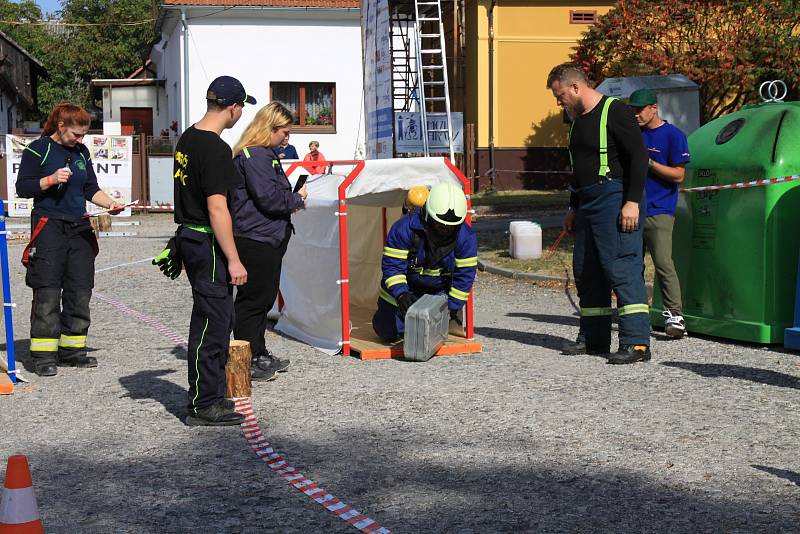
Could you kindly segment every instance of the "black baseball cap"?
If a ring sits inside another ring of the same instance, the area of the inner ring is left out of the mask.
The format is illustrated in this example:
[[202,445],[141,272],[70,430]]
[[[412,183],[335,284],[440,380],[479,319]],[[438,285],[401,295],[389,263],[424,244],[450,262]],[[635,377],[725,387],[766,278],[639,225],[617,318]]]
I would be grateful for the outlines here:
[[240,81],[230,76],[221,76],[212,81],[208,88],[207,92],[206,99],[222,106],[228,106],[237,103],[245,103],[255,105],[256,99],[248,95]]

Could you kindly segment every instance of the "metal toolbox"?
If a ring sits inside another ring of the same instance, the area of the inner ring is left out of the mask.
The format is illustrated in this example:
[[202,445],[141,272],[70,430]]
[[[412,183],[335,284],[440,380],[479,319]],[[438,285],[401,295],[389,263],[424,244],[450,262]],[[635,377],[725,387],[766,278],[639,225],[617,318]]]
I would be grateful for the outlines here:
[[404,349],[404,358],[411,361],[428,361],[447,340],[449,327],[449,320],[448,301],[446,295],[423,295],[408,309],[405,320]]

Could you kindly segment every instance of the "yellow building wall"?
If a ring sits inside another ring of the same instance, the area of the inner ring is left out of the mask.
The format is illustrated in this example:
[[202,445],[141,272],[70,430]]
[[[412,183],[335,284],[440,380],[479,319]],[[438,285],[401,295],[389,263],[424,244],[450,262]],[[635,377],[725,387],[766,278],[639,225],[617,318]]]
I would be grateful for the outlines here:
[[[566,147],[568,128],[551,93],[545,86],[548,72],[557,64],[567,61],[581,35],[590,26],[583,24],[570,24],[570,10],[596,10],[599,16],[607,12],[616,3],[611,1],[546,1],[498,0],[494,10],[494,135],[496,147]],[[467,48],[467,99],[471,101],[466,110],[466,121],[477,124],[477,146],[486,148],[489,144],[488,37],[488,18],[489,0],[467,1],[466,23],[466,41],[473,44]]]

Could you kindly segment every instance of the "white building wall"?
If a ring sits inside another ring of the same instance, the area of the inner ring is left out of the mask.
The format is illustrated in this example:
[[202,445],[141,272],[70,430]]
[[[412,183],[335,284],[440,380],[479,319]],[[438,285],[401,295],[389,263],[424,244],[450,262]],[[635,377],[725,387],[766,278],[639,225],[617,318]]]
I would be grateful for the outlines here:
[[103,134],[108,135],[121,135],[121,107],[151,108],[153,113],[153,135],[158,137],[160,130],[169,126],[166,94],[164,87],[148,86],[140,86],[136,87],[106,87],[102,88],[103,106]]
[[[309,15],[307,11],[286,12],[281,16],[272,11],[268,16],[258,11],[244,11],[238,14],[229,12],[226,16],[190,19],[189,60],[189,124],[196,122],[205,113],[205,93],[210,82],[219,75],[230,75],[239,79],[247,91],[258,100],[257,106],[246,106],[242,117],[235,127],[223,133],[222,138],[232,146],[253,118],[258,108],[269,102],[270,83],[274,81],[295,82],[332,82],[336,84],[336,133],[305,134],[297,131],[292,134],[291,143],[296,147],[301,158],[308,152],[308,142],[313,139],[320,141],[320,151],[329,159],[352,159],[359,143],[363,143],[363,124],[362,63],[360,17],[357,11],[325,17],[319,14]],[[180,34],[180,23],[170,37],[164,64],[169,88],[180,73],[180,62],[170,50]],[[172,114],[172,93],[168,91]]]
[[182,82],[181,73],[182,51],[182,31],[179,23],[169,34],[165,35],[161,42],[153,48],[151,56],[156,66],[157,78],[165,80],[166,117],[167,127],[176,121],[178,128],[177,132],[170,131],[172,135],[178,135],[182,130],[181,104],[182,100]]

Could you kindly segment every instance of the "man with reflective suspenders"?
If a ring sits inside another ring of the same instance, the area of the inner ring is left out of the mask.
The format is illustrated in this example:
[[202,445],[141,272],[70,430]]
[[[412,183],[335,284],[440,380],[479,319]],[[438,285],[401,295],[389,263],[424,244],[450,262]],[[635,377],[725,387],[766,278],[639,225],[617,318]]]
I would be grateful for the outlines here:
[[241,83],[233,77],[223,76],[213,80],[207,91],[207,112],[197,123],[186,129],[177,142],[174,159],[175,222],[180,225],[175,237],[175,245],[192,287],[193,304],[188,342],[189,412],[185,422],[190,426],[216,426],[241,424],[243,416],[233,410],[233,402],[225,399],[225,366],[227,362],[230,337],[233,326],[233,307],[232,288],[247,282],[247,271],[240,260],[234,241],[227,195],[238,186],[241,179],[233,164],[231,148],[219,137],[222,131],[233,126],[240,119],[244,103],[255,104],[255,99],[247,95]]
[[569,148],[573,169],[572,193],[569,210],[564,220],[564,230],[576,232],[573,260],[581,311],[580,324],[585,337],[584,349],[572,353],[609,354],[611,347],[611,290],[616,294],[619,320],[619,351],[608,357],[608,363],[623,364],[651,360],[647,294],[642,273],[642,229],[644,225],[644,190],[648,158],[638,126],[630,109],[623,103],[603,95],[589,86],[585,73],[576,65],[562,64],[552,68],[547,80],[547,87],[572,120]]

